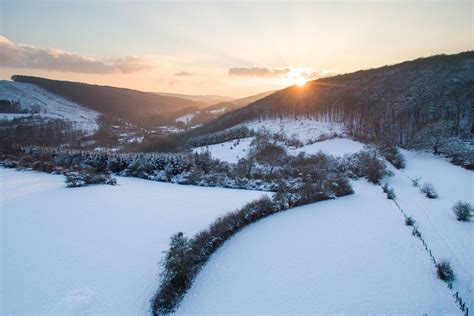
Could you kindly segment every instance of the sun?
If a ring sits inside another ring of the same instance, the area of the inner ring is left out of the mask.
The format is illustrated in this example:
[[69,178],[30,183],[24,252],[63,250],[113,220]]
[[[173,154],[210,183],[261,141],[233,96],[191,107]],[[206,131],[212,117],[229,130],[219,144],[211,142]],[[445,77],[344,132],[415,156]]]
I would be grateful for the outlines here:
[[294,81],[296,85],[301,87],[305,85],[306,81],[306,79],[302,77],[298,77],[294,79]]

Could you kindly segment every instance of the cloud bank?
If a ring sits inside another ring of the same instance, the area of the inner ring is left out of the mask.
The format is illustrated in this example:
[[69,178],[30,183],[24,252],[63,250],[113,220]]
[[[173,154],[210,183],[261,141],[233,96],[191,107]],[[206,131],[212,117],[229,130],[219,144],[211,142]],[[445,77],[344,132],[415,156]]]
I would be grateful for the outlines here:
[[40,48],[28,45],[14,43],[5,37],[0,35],[0,66],[4,67],[21,68],[40,69],[64,72],[100,74],[104,74],[121,73],[126,74],[151,70],[152,66],[148,61],[143,58],[134,56],[105,60],[101,60],[57,49],[50,49]]
[[257,77],[283,77],[290,73],[292,69],[288,68],[276,69],[271,69],[263,67],[240,67],[236,68],[230,68],[227,73],[232,76],[236,76]]
[[181,71],[177,73],[176,72],[175,76],[192,76],[192,73],[184,71]]

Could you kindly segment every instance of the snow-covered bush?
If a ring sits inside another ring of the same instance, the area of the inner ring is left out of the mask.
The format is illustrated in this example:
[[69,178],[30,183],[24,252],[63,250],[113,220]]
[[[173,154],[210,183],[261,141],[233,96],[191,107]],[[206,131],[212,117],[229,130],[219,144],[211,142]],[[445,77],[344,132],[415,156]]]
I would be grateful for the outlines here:
[[344,162],[355,177],[364,177],[369,181],[373,183],[378,184],[384,176],[390,175],[390,173],[386,166],[385,162],[377,156],[377,154],[375,150],[371,148],[367,148],[349,157],[346,157]]
[[394,200],[396,197],[396,195],[393,188],[390,188],[386,182],[382,187],[383,188],[383,192],[387,195],[387,199]]
[[434,199],[435,199],[439,196],[438,195],[434,187],[431,183],[424,183],[420,189],[420,192],[424,194],[427,198]]
[[446,283],[451,284],[455,279],[455,275],[453,270],[449,262],[450,261],[444,260],[436,265],[436,269],[437,277],[441,280],[445,281]]
[[403,169],[405,166],[405,160],[403,156],[400,152],[397,147],[390,143],[382,143],[377,146],[378,149],[382,156],[388,161],[396,168],[399,169]]
[[66,183],[67,187],[80,187],[92,184],[101,184],[116,185],[116,179],[111,177],[109,174],[104,174],[76,172],[70,172],[65,174],[66,176]]
[[412,181],[412,185],[415,187],[418,187],[420,183],[421,178],[419,177],[416,178],[411,180]]
[[408,226],[414,226],[415,222],[415,220],[411,217],[409,216],[405,218],[405,225]]
[[458,201],[453,207],[452,209],[458,221],[469,221],[472,216],[473,208],[470,204],[466,202]]

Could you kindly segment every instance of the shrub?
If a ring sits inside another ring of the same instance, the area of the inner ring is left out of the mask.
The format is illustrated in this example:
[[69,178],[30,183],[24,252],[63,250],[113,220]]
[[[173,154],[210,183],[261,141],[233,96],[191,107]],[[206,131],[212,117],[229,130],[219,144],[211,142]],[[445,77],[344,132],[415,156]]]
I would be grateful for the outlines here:
[[381,159],[377,157],[376,152],[372,149],[368,148],[350,157],[348,162],[351,172],[357,177],[365,177],[369,181],[373,183],[378,184],[383,177],[389,175],[390,173],[387,169],[385,162]]
[[390,188],[387,183],[385,183],[382,188],[383,188],[383,192],[387,194],[387,199],[394,200],[396,197],[396,195],[393,188]]
[[388,161],[397,169],[401,169],[405,168],[405,162],[404,158],[397,148],[392,144],[383,144],[378,146],[378,148],[380,152],[386,159]]
[[457,218],[458,221],[469,221],[472,216],[473,208],[469,203],[465,202],[458,201],[453,207],[452,209]]
[[420,192],[424,194],[427,198],[434,199],[435,199],[439,196],[438,195],[434,187],[431,183],[426,183],[420,188]]
[[79,187],[86,186],[92,184],[101,184],[116,185],[116,179],[111,177],[109,174],[99,173],[101,174],[85,173],[73,172],[65,173],[66,177],[66,183],[67,187]]
[[411,217],[406,217],[405,221],[405,225],[408,226],[414,226],[415,222],[415,220]]
[[414,187],[418,187],[419,186],[419,182],[421,179],[420,177],[416,177],[418,178],[412,179],[412,184]]
[[444,260],[436,265],[436,270],[437,276],[439,279],[444,281],[449,284],[453,282],[455,280],[455,276],[454,271],[453,271],[449,262],[445,260]]

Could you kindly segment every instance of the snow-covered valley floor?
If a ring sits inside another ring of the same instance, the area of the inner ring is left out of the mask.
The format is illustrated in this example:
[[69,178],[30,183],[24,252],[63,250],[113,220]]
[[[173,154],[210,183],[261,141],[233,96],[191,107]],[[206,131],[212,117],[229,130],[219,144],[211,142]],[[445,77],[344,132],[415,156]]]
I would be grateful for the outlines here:
[[[389,185],[393,187],[397,196],[397,201],[405,212],[416,220],[419,229],[432,252],[438,261],[445,259],[450,261],[456,274],[456,280],[453,288],[460,293],[471,311],[474,311],[474,221],[466,222],[458,222],[452,210],[453,205],[458,201],[468,202],[474,206],[474,172],[462,168],[451,164],[445,160],[428,153],[421,153],[402,150],[402,153],[406,160],[406,168],[400,171],[393,168],[394,176],[388,179]],[[429,199],[420,193],[418,188],[413,186],[411,179],[419,178],[420,185],[431,182],[438,194],[438,199]]]
[[[346,154],[352,154],[358,152],[363,149],[364,144],[347,138],[335,138],[317,142],[297,148],[292,149],[288,149],[288,153],[292,155],[296,155],[302,152],[309,154],[315,154],[320,151],[335,156],[342,156]],[[193,152],[198,152],[202,153],[208,151],[213,158],[230,163],[237,163],[239,159],[247,157],[253,137],[247,137],[249,138],[244,138],[211,145],[193,148]]]
[[22,172],[9,169],[0,169],[0,224],[1,236],[0,295],[1,315],[27,314],[32,315],[54,314],[59,315],[142,315],[147,313],[150,305],[149,301],[158,286],[159,262],[172,234],[182,231],[191,236],[206,227],[219,216],[261,196],[262,192],[174,185],[132,178],[118,178],[118,186],[99,185],[80,188],[66,188],[63,176],[28,171]]
[[420,242],[412,236],[410,228],[406,227],[399,212],[391,201],[387,200],[379,187],[363,181],[354,182],[355,193],[351,196],[305,206],[272,216],[244,229],[217,251],[202,271],[181,304],[178,314],[195,313],[240,313],[331,314],[374,314],[435,315],[459,313],[447,287],[436,278],[433,267]]

